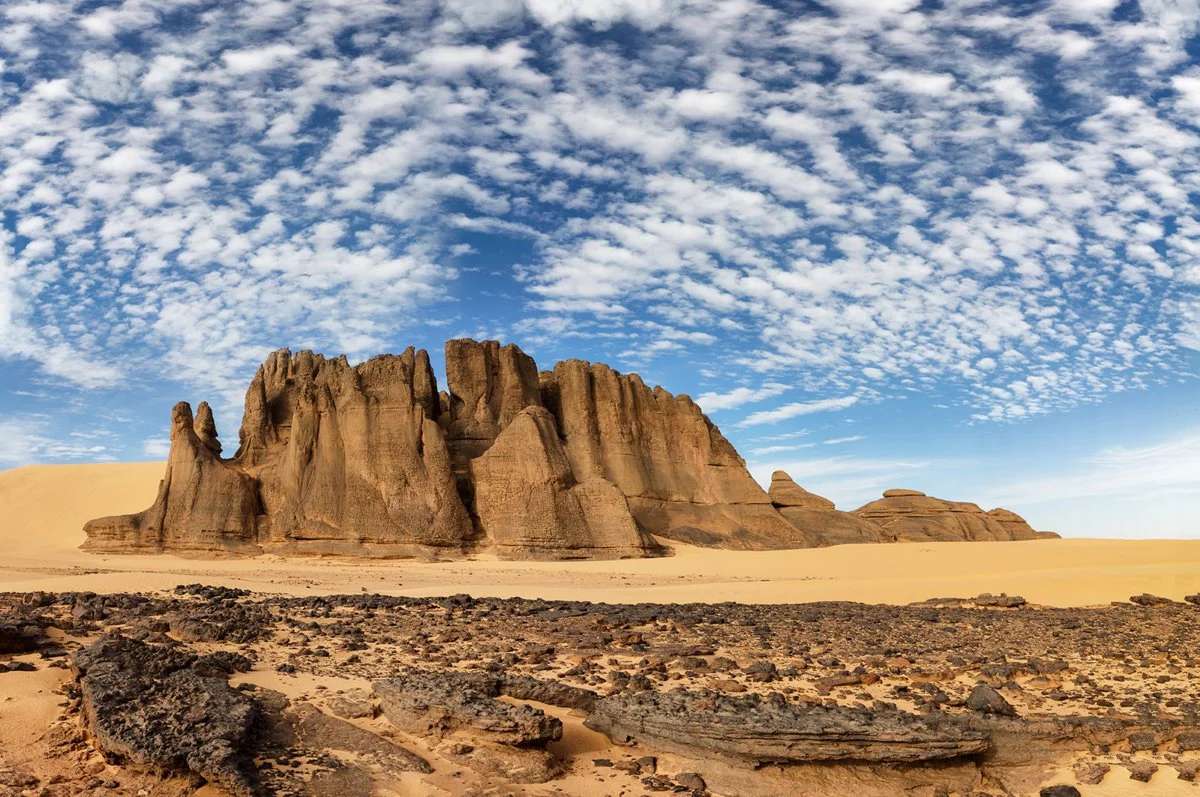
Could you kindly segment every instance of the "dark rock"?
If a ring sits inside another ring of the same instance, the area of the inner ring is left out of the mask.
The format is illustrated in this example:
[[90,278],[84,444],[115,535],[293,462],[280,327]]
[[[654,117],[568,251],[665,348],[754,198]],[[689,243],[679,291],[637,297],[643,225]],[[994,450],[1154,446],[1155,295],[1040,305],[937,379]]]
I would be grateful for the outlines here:
[[1173,603],[1173,601],[1167,598],[1146,593],[1131,596],[1129,600],[1133,603],[1142,606],[1158,606]]
[[1014,595],[1012,596],[1002,593],[999,595],[994,595],[987,593],[983,593],[971,600],[975,605],[983,607],[1018,608],[1027,604],[1027,601],[1023,597]]
[[378,699],[384,715],[395,725],[410,732],[440,736],[462,729],[469,729],[495,742],[520,747],[539,747],[562,737],[562,725],[560,721],[528,706],[515,706],[495,699],[495,680],[461,672],[408,669],[373,685],[374,694]]
[[501,694],[520,700],[530,700],[560,707],[590,711],[598,696],[594,691],[555,681],[542,680],[528,676],[506,674],[499,680],[498,689]]
[[250,732],[256,717],[256,705],[246,694],[230,687],[225,679],[203,675],[191,668],[197,658],[173,647],[155,646],[117,635],[105,637],[74,655],[71,664],[79,683],[85,723],[99,748],[107,755],[161,773],[191,772],[239,796],[256,794],[248,752]]
[[1000,693],[987,684],[978,684],[972,691],[966,700],[965,704],[967,708],[981,713],[1017,717],[1016,711]]
[[1039,797],[1081,797],[1080,791],[1072,785],[1055,785],[1042,788],[1039,793]]
[[1157,764],[1147,761],[1140,761],[1129,764],[1130,779],[1141,782],[1149,782],[1158,769]]
[[922,717],[897,711],[821,706],[799,706],[780,701],[767,701],[755,695],[732,697],[715,692],[678,690],[666,692],[647,690],[614,694],[600,699],[584,724],[620,743],[632,739],[694,754],[715,753],[752,763],[850,760],[899,763],[953,758],[981,753],[990,748],[987,735],[945,716]]

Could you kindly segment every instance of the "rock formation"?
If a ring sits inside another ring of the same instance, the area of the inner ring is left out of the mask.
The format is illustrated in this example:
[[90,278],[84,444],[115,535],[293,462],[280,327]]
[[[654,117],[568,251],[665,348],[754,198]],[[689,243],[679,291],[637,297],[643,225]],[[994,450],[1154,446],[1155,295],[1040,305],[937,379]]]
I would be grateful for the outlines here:
[[544,407],[527,407],[517,414],[486,452],[470,462],[470,473],[480,525],[489,540],[504,554],[526,558],[607,557],[636,556],[658,547],[652,538],[637,528],[624,495],[611,481],[595,476],[577,483],[556,431],[554,419]]
[[426,351],[410,348],[399,355],[382,355],[353,366],[344,358],[281,350],[268,356],[247,390],[235,456],[224,460],[212,410],[201,402],[194,418],[188,403],[173,409],[170,454],[155,505],[141,513],[96,519],[86,524],[86,549],[100,551],[167,551],[246,554],[263,552],[392,556],[432,556],[490,550],[503,557],[548,559],[647,556],[665,552],[657,537],[713,547],[761,550],[901,539],[1033,539],[1035,533],[1015,514],[905,494],[845,514],[777,472],[769,495],[754,481],[736,450],[690,398],[647,386],[636,374],[622,374],[605,365],[567,359],[545,373],[515,345],[459,339],[445,344],[447,390],[440,392]]
[[636,374],[622,375],[605,365],[576,360],[559,361],[552,372],[541,375],[542,399],[555,417],[574,473],[582,480],[597,477],[609,480],[627,497],[632,514],[639,526],[652,534],[694,544],[730,548],[759,549],[806,547],[815,544],[776,513],[766,492],[753,480],[739,454],[689,397],[646,386]]
[[823,497],[810,492],[797,485],[785,471],[775,471],[772,476],[769,494],[771,501],[785,519],[820,545],[892,542],[894,538],[873,522],[849,513],[836,510],[833,502]]
[[900,542],[1030,540],[1044,538],[1018,515],[1006,509],[994,509],[986,513],[975,503],[949,501],[928,496],[920,491],[908,489],[888,489],[883,494],[883,498],[869,503],[854,511],[854,515],[877,524],[884,532]]
[[598,700],[585,724],[619,742],[634,740],[675,751],[742,760],[751,765],[844,761],[891,763],[914,763],[976,755],[989,750],[988,735],[945,716],[922,716],[893,709],[871,709],[815,705],[802,708],[786,701],[778,692],[766,700],[755,694],[737,697],[710,691],[675,690],[663,692],[648,690],[618,692]]
[[187,403],[175,407],[167,471],[154,506],[143,512],[88,522],[86,549],[109,551],[186,550],[239,553],[262,552],[410,556],[488,549],[511,558],[643,557],[664,551],[652,534],[709,545],[746,548],[794,547],[815,544],[781,518],[731,445],[692,402],[600,365],[571,360],[540,376],[535,362],[513,345],[455,339],[446,344],[447,391],[440,394],[426,352],[411,349],[351,366],[345,357],[331,359],[309,352],[275,351],[260,367],[247,391],[238,451],[224,460],[211,410],[202,403],[194,420]]
[[208,551],[253,552],[257,543],[256,524],[259,508],[254,479],[233,465],[221,460],[211,411],[206,403],[201,403],[195,422],[190,406],[181,402],[172,409],[171,443],[166,470],[153,507],[139,514],[102,518],[91,521],[85,527],[88,537],[83,547],[90,550],[158,551],[163,549]]

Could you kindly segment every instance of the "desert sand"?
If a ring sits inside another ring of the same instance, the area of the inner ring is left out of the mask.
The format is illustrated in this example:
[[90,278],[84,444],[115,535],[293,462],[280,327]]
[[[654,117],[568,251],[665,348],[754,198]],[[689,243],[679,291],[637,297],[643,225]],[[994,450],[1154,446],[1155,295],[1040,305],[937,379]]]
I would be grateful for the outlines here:
[[[298,743],[261,749],[276,794],[637,794],[652,786],[670,789],[700,771],[712,794],[820,793],[834,795],[969,793],[981,781],[1021,794],[1060,783],[1077,783],[1084,797],[1123,794],[1195,795],[1194,683],[1195,607],[1180,603],[1129,603],[1128,598],[1145,592],[1177,600],[1200,592],[1200,540],[1050,540],[1011,542],[870,544],[783,551],[736,551],[700,548],[668,540],[673,556],[609,561],[504,561],[489,557],[439,561],[264,556],[220,559],[81,552],[83,522],[101,514],[142,510],[152,502],[164,466],[152,462],[24,467],[0,473],[0,593],[53,592],[3,596],[10,630],[40,628],[41,637],[8,659],[0,696],[0,783],[46,784],[54,797],[90,790],[168,797],[235,794],[211,784],[195,790],[186,777],[162,778],[100,756],[81,721],[80,692],[66,662],[113,633],[139,639],[121,670],[133,677],[162,655],[249,657],[228,682],[268,709],[270,727],[302,734]],[[932,715],[956,745],[985,732],[992,746],[981,770],[973,760],[911,769],[832,762],[752,771],[708,756],[705,740],[645,737],[631,747],[609,741],[636,708],[621,695],[666,694],[669,687],[697,690],[683,713],[710,710],[714,700],[751,700],[751,713],[786,693],[789,705],[828,708],[832,723],[870,721],[867,738],[889,739],[896,705],[917,723]],[[541,748],[516,750],[470,733],[432,737],[404,715],[388,715],[376,685],[407,667],[431,673],[432,683],[503,671],[549,691],[504,694],[503,700],[541,710],[561,724],[561,739]],[[615,695],[607,714],[534,699],[562,697],[563,688]],[[969,704],[973,688],[986,682],[1000,690],[1016,716],[997,716]],[[396,745],[424,759],[427,772],[388,770],[379,746]],[[985,592],[1024,596],[1030,603],[1011,610],[971,600],[929,600]],[[658,776],[637,768],[647,753],[657,758]],[[372,710],[364,716],[352,708],[364,694]],[[83,714],[122,721],[112,708]],[[1137,766],[1150,766],[1147,784],[1133,779]],[[205,689],[228,690],[223,678],[205,681]],[[153,700],[130,711],[153,711]]]
[[152,503],[163,468],[162,462],[22,466],[0,474],[0,591],[36,590],[118,592],[166,589],[185,582],[228,585],[264,592],[306,595],[367,592],[418,597],[464,593],[480,596],[616,602],[721,602],[779,603],[844,600],[872,603],[907,603],[934,597],[999,592],[1022,595],[1032,603],[1064,607],[1098,605],[1148,592],[1178,600],[1200,591],[1200,540],[1111,540],[1073,539],[1024,542],[918,543],[891,545],[845,545],[826,548],[760,552],[705,549],[667,540],[676,554],[665,558],[563,562],[502,561],[481,556],[465,561],[429,562],[412,560],[352,561],[347,559],[264,556],[251,558],[191,559],[177,556],[101,555],[80,552],[83,522],[101,515],[142,510]]

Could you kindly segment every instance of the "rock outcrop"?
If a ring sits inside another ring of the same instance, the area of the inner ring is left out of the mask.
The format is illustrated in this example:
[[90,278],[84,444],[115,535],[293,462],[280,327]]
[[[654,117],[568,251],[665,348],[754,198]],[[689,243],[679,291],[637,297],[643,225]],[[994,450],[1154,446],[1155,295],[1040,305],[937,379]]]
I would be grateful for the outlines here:
[[552,372],[541,375],[541,398],[556,419],[572,469],[578,479],[605,478],[622,491],[639,526],[652,534],[693,544],[730,548],[757,549],[808,547],[816,543],[783,519],[774,508],[765,491],[753,480],[739,454],[689,397],[673,395],[660,387],[651,389],[635,374],[623,375],[605,365],[576,360],[559,361]]
[[784,518],[808,537],[814,539],[817,545],[893,542],[894,538],[873,522],[850,513],[836,510],[833,502],[823,497],[810,492],[797,485],[785,471],[774,471],[768,494],[773,504]]
[[521,558],[608,558],[638,556],[658,547],[652,538],[637,527],[624,495],[611,481],[595,476],[577,483],[556,431],[554,418],[541,406],[523,408],[494,441],[492,446],[469,464],[480,527],[499,552]]
[[99,748],[110,757],[162,774],[191,772],[239,797],[258,794],[249,748],[257,708],[251,699],[229,685],[224,675],[197,657],[169,646],[153,645],[118,635],[106,637],[75,654],[71,663],[79,685],[85,725]]
[[598,700],[585,724],[619,742],[634,740],[685,754],[724,757],[755,765],[845,761],[891,763],[910,763],[958,758],[987,752],[989,736],[943,715],[921,716],[892,709],[859,709],[841,706],[800,706],[788,702],[777,692],[772,700],[753,695],[734,697],[715,692],[678,689],[665,692],[650,690],[620,692]]
[[256,374],[247,393],[240,448],[232,463],[257,480],[265,516],[259,530],[259,542],[266,548],[298,552],[400,555],[442,550],[462,550],[477,535],[456,488],[445,438],[436,418],[439,405],[436,383],[426,352],[408,349],[400,355],[383,355],[351,367],[345,358],[329,359],[308,352],[272,354]]
[[138,514],[99,518],[86,524],[87,539],[83,547],[88,550],[163,551],[253,552],[257,549],[258,491],[253,478],[234,465],[220,459],[215,426],[208,404],[201,403],[195,420],[189,405],[181,402],[172,409],[171,441],[166,470],[153,507]]
[[919,491],[908,489],[888,489],[883,494],[883,498],[869,503],[854,511],[854,515],[874,523],[898,542],[1030,540],[1044,538],[1017,514],[1005,509],[996,509],[986,512],[974,503],[951,501],[931,497]]
[[1019,516],[1002,509],[983,514],[978,508],[890,490],[887,498],[850,515],[777,473],[770,494],[754,481],[737,451],[689,397],[646,385],[636,374],[622,374],[605,365],[569,359],[540,374],[534,360],[513,345],[462,339],[445,344],[446,391],[440,391],[426,351],[412,349],[351,365],[346,358],[280,350],[269,355],[248,386],[236,454],[226,460],[210,406],[180,403],[173,409],[170,454],[155,504],[144,512],[96,519],[85,525],[87,550],[118,552],[284,553],[438,557],[487,550],[509,558],[555,559],[648,556],[666,552],[658,538],[714,547],[759,550],[912,539],[1033,539],[1036,535]]

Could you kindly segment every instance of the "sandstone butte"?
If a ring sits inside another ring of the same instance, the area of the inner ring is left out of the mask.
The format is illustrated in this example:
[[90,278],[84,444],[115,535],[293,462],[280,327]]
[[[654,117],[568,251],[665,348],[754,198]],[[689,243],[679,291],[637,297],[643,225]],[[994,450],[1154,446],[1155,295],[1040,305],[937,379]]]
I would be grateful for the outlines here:
[[544,373],[517,346],[461,339],[445,344],[447,389],[440,392],[426,352],[410,348],[401,354],[377,356],[358,365],[308,352],[274,351],[260,367],[247,390],[237,452],[224,459],[210,406],[178,403],[172,412],[170,453],[155,503],[144,512],[96,519],[85,524],[86,550],[112,552],[339,554],[384,557],[461,555],[481,550],[517,559],[617,558],[662,555],[668,540],[719,548],[763,550],[848,543],[940,539],[1032,539],[1038,536],[1018,515],[999,509],[984,514],[976,505],[941,501],[903,490],[848,514],[776,472],[769,494],[754,481],[739,454],[693,401],[597,363],[566,359]]

